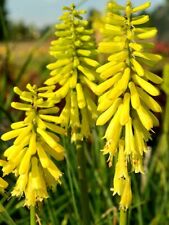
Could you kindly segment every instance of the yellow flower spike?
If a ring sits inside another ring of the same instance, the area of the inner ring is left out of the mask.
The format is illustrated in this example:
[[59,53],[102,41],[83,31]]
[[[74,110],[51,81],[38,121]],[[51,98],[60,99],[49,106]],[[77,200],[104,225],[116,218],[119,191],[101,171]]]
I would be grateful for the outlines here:
[[[109,154],[109,166],[114,156],[116,160],[118,155],[120,157],[122,141],[124,146],[124,157],[126,160],[126,167],[132,168],[132,171],[136,173],[143,173],[143,168],[142,163],[144,155],[147,151],[147,142],[151,137],[152,128],[160,123],[153,112],[161,112],[161,107],[153,98],[153,96],[158,96],[160,92],[154,84],[161,84],[162,80],[159,76],[149,71],[157,62],[161,60],[161,56],[157,55],[152,52],[153,44],[149,41],[143,42],[142,40],[154,37],[157,32],[157,28],[142,26],[142,24],[146,24],[149,20],[149,15],[136,15],[136,13],[146,9],[150,6],[150,1],[139,6],[133,7],[131,1],[127,0],[126,7],[119,8],[120,11],[115,11],[111,8],[107,13],[105,17],[105,25],[103,31],[103,40],[99,43],[98,52],[106,54],[107,60],[104,64],[97,68],[97,71],[100,75],[100,83],[97,88],[98,102],[98,108],[99,116],[96,123],[98,125],[103,125],[107,122],[107,128],[105,132],[106,143],[102,154]],[[130,183],[130,179],[127,174],[125,178],[119,175],[123,164],[117,160],[115,168],[115,173],[113,181],[113,186],[114,194],[121,194],[120,206],[122,210],[126,210],[130,206],[132,198]]]
[[[97,74],[96,70],[99,65],[96,59],[97,53],[93,37],[93,30],[88,29],[88,21],[83,19],[82,15],[82,11],[76,9],[74,5],[62,9],[66,12],[60,18],[60,22],[56,26],[56,33],[55,33],[57,40],[51,41],[50,53],[55,59],[55,61],[46,67],[51,70],[50,75],[53,76],[45,81],[45,85],[58,84],[61,86],[57,89],[53,90],[45,96],[52,99],[55,103],[59,103],[62,99],[66,98],[66,102],[57,120],[64,128],[70,128],[72,137],[71,140],[74,141],[83,140],[83,138],[91,136],[91,126],[96,118],[97,116],[97,112],[95,102],[93,96],[97,91],[96,83],[97,78]],[[87,123],[91,124],[84,126],[84,122],[86,119],[86,114],[89,117]],[[47,121],[51,117],[42,115],[41,118]],[[85,129],[87,129],[87,134],[83,133]],[[54,122],[54,118],[50,119]],[[90,133],[88,129],[88,128],[90,128]],[[87,94],[91,92],[94,93]]]
[[[47,188],[49,184],[44,171],[45,167],[53,177],[52,188],[60,182],[61,173],[52,161],[53,158],[57,160],[64,160],[64,149],[59,143],[59,138],[56,134],[65,134],[64,128],[58,126],[54,123],[59,123],[57,114],[59,110],[54,101],[46,96],[54,90],[55,90],[55,86],[43,87],[38,89],[36,85],[32,86],[28,83],[27,87],[28,91],[24,92],[15,87],[15,91],[19,96],[22,101],[26,101],[28,103],[20,102],[16,104],[11,104],[16,108],[25,111],[25,119],[22,121],[13,123],[11,126],[12,130],[1,136],[2,140],[9,140],[15,138],[13,145],[5,150],[4,155],[7,161],[1,166],[3,166],[2,170],[4,175],[12,173],[16,176],[17,180],[16,184],[12,192],[12,196],[21,197],[23,194],[25,197],[25,204],[28,206],[34,205],[39,202],[48,197]],[[30,95],[32,99],[30,100]]]

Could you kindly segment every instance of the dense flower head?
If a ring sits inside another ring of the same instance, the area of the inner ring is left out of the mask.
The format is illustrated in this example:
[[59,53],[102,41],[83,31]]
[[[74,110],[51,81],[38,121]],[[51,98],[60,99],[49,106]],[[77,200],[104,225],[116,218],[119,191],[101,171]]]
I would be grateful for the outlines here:
[[[162,57],[151,52],[153,45],[148,39],[155,37],[157,32],[156,28],[142,26],[149,21],[149,15],[142,15],[138,16],[136,13],[146,9],[150,6],[150,1],[134,8],[132,6],[131,1],[127,1],[126,7],[121,6],[113,2],[109,4],[109,8],[114,7],[114,3],[120,13],[108,12],[105,20],[104,39],[99,45],[99,51],[108,55],[108,62],[97,69],[102,81],[97,88],[97,92],[99,96],[98,111],[101,113],[97,120],[97,125],[103,125],[108,123],[104,138],[108,141],[103,150],[104,155],[109,153],[109,157],[110,163],[114,155],[118,155],[115,172],[113,188],[113,192],[119,194],[121,198],[120,206],[124,209],[128,208],[131,202],[132,194],[131,195],[130,179],[128,175],[128,168],[132,168],[135,173],[144,172],[142,163],[143,155],[147,150],[146,142],[151,138],[150,133],[154,126],[158,126],[159,122],[154,113],[161,112],[161,106],[152,98],[160,94],[159,89],[154,85],[162,83],[162,79],[155,74],[149,71],[149,67],[154,66]],[[124,193],[128,193],[126,197]]]
[[90,135],[90,124],[97,116],[97,108],[92,93],[95,92],[96,86],[95,82],[97,75],[95,68],[99,65],[96,59],[96,55],[95,44],[92,37],[93,31],[88,28],[88,21],[84,20],[81,15],[85,12],[81,10],[76,10],[74,4],[69,7],[64,7],[65,12],[60,18],[60,23],[56,25],[56,35],[57,39],[51,42],[50,54],[57,60],[53,63],[49,64],[47,68],[52,71],[50,73],[51,77],[45,81],[46,85],[57,85],[61,86],[55,91],[48,93],[49,97],[57,102],[61,102],[61,99],[65,98],[66,102],[64,107],[59,117],[60,123],[66,128],[70,127],[72,132],[72,141],[83,140],[84,137],[88,138]]
[[41,94],[53,90],[55,86],[37,88],[36,85],[27,84],[27,91],[22,91],[17,87],[14,88],[15,93],[18,94],[22,102],[12,102],[12,107],[16,109],[25,111],[25,118],[21,121],[12,123],[11,126],[12,130],[2,135],[1,139],[5,141],[15,139],[12,146],[11,146],[5,150],[4,155],[6,157],[6,161],[3,165],[3,174],[7,175],[13,172],[17,178],[16,184],[12,192],[12,196],[20,196],[25,195],[25,204],[28,206],[35,205],[36,201],[41,201],[48,197],[47,188],[54,188],[56,184],[61,182],[60,179],[62,174],[53,161],[53,159],[58,160],[64,160],[64,149],[59,143],[59,136],[56,134],[65,134],[65,130],[54,123],[57,121],[57,113],[59,110],[52,101],[47,98],[38,97]]

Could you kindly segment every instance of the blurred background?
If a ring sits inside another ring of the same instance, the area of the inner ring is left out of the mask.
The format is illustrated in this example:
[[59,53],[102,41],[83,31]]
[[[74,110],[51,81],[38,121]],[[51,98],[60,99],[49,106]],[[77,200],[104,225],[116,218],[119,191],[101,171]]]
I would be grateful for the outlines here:
[[[37,81],[37,76],[41,71],[41,77],[45,76],[46,72],[45,67],[48,61],[48,55],[47,51],[49,46],[49,42],[52,37],[53,30],[52,29],[58,21],[58,17],[62,12],[62,7],[65,5],[69,5],[73,1],[67,0],[60,1],[56,0],[17,0],[1,0],[0,3],[0,74],[3,75],[3,65],[7,55],[10,65],[9,70],[12,70],[12,76],[8,70],[8,77],[10,83],[17,77],[17,67],[18,69],[32,50],[36,46],[38,50],[34,51],[34,63],[30,63],[28,68],[26,68],[28,74],[23,76],[22,81],[26,83],[28,77]],[[165,53],[163,54],[168,54],[169,46],[168,42],[169,38],[169,31],[168,27],[169,17],[169,1],[165,0],[153,0],[151,8],[149,10],[151,17],[151,23],[158,28],[159,32],[156,44],[156,49]],[[74,3],[80,7],[87,10],[88,14],[87,16],[91,18],[91,23],[99,24],[96,22],[100,21],[105,8],[106,0],[101,0],[97,1],[88,0],[80,1],[76,0]],[[144,2],[146,2],[144,0],[134,1],[132,3],[138,5]],[[119,0],[118,3],[124,4],[126,0]],[[43,43],[37,46],[40,39],[43,39]],[[39,53],[41,57],[37,57]]]
[[[60,1],[56,0],[9,0],[0,0],[0,73],[2,77],[4,67],[3,66],[6,61],[8,56],[8,63],[10,63],[10,67],[8,69],[8,81],[11,82],[17,77],[17,70],[22,64],[33,48],[38,48],[38,50],[34,51],[34,57],[33,55],[34,63],[31,58],[31,62],[26,70],[27,75],[23,76],[22,80],[25,84],[29,78],[29,80],[34,79],[37,83],[40,79],[36,80],[40,71],[42,80],[47,73],[45,67],[48,61],[48,56],[47,51],[49,46],[50,38],[52,38],[53,31],[52,29],[54,24],[58,22],[58,17],[62,12],[62,7],[65,5],[69,5],[73,1],[67,0]],[[164,54],[168,54],[169,48],[169,31],[168,27],[169,17],[169,0],[153,0],[151,8],[149,10],[151,17],[151,24],[157,27],[159,31],[158,38],[156,42],[156,49],[163,52]],[[85,0],[83,1],[75,0],[74,3],[80,7],[87,10],[88,14],[88,17],[91,17],[91,23],[95,23],[100,20],[104,12],[106,0],[101,0],[97,1],[91,0]],[[144,2],[144,0],[137,0],[132,3],[138,5]],[[118,3],[124,4],[126,0],[119,0]],[[44,43],[37,46],[40,39]],[[37,57],[39,53],[41,57]],[[12,69],[12,76],[10,73]]]
[[[23,89],[27,83],[36,84],[41,85],[50,73],[45,66],[54,60],[48,54],[51,39],[57,38],[53,34],[55,30],[54,25],[58,22],[58,18],[62,13],[62,7],[71,4],[73,0],[0,0],[0,125],[0,135],[9,129],[11,122],[19,120],[23,115],[11,109],[10,104],[16,97],[13,92],[13,87],[17,85]],[[152,0],[152,5],[148,12],[150,16],[150,21],[148,25],[157,27],[158,31],[158,35],[154,42],[154,47],[153,52],[162,54],[163,60],[154,67],[153,71],[160,76],[164,76],[164,82],[161,88],[161,95],[157,98],[163,108],[162,115],[157,115],[160,121],[160,127],[154,130],[156,133],[149,144],[150,150],[146,156],[145,161],[146,174],[142,176],[133,176],[132,179],[134,196],[133,203],[129,213],[129,217],[128,221],[130,225],[169,225],[169,120],[169,0]],[[90,208],[94,225],[118,225],[118,198],[112,198],[112,194],[109,190],[112,185],[113,170],[109,170],[104,156],[100,152],[104,144],[102,138],[103,130],[94,129],[93,134],[95,138],[92,146],[88,146],[89,151],[86,153],[87,163],[87,172],[89,183]],[[55,193],[51,193],[52,198],[46,201],[43,207],[38,208],[37,220],[41,217],[41,224],[64,225],[70,224],[75,225],[80,214],[80,202],[79,204],[80,195],[78,183],[76,155],[74,147],[68,147],[69,150],[66,162],[67,167],[61,168],[64,173],[63,184]],[[0,206],[0,224],[18,225],[29,224],[29,211],[22,207],[24,202],[10,198],[10,189],[14,181],[12,176],[8,178],[10,185],[9,190],[0,200],[4,207]],[[105,12],[106,0],[85,0],[79,1],[75,0],[74,3],[81,9],[87,9],[87,17],[90,22],[89,26],[93,27],[97,42],[101,37],[101,30],[103,23],[103,15]],[[0,141],[0,155],[2,155],[3,151],[8,145]],[[145,0],[133,0],[133,4],[136,5],[146,2]],[[63,140],[64,145],[70,146],[69,140]],[[124,4],[126,0],[119,0],[116,2]]]

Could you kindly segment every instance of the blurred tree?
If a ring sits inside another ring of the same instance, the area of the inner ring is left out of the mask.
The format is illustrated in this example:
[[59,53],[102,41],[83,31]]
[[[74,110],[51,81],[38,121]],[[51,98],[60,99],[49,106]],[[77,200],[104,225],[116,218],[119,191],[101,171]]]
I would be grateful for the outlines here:
[[4,33],[5,27],[6,29],[8,24],[7,19],[7,15],[6,4],[6,0],[0,0],[0,40],[3,40],[5,37],[5,31]]
[[158,8],[153,11],[151,17],[152,15],[152,21],[153,25],[157,27],[158,31],[158,36],[159,40],[165,42],[169,43],[169,31],[168,27],[169,21],[169,0],[165,0],[167,1],[164,3],[165,4],[158,7]]

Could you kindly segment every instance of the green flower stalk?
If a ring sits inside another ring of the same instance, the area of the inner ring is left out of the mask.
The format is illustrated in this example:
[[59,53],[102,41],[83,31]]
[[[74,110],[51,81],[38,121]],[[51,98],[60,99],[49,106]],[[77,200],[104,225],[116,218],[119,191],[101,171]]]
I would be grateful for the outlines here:
[[[4,176],[13,172],[17,178],[16,184],[12,192],[12,196],[21,197],[19,196],[25,195],[25,205],[30,206],[35,206],[36,202],[40,202],[44,199],[48,198],[47,188],[54,188],[57,183],[61,183],[60,179],[62,174],[52,159],[59,160],[64,160],[64,149],[59,143],[59,138],[57,134],[65,134],[65,130],[62,128],[54,124],[53,121],[56,122],[57,118],[56,114],[59,110],[51,100],[49,101],[47,97],[45,98],[39,97],[40,94],[53,90],[56,86],[38,88],[34,85],[27,84],[27,91],[22,91],[17,87],[14,88],[15,93],[18,94],[22,102],[12,102],[12,107],[16,109],[25,111],[25,119],[21,121],[13,123],[11,125],[12,130],[2,135],[1,138],[4,141],[15,139],[12,146],[11,146],[5,150],[4,155],[6,158],[6,162],[2,164]],[[49,119],[49,117],[54,119]]]
[[[98,49],[100,53],[108,54],[108,62],[97,69],[103,82],[97,86],[97,91],[99,96],[98,111],[101,113],[97,120],[97,125],[101,125],[108,124],[105,134],[106,144],[103,150],[103,154],[109,154],[110,166],[114,156],[118,156],[115,167],[115,173],[113,183],[113,195],[117,194],[121,196],[120,207],[124,210],[130,206],[132,199],[131,183],[129,174],[130,169],[136,173],[144,173],[142,162],[144,154],[147,150],[147,142],[151,137],[151,132],[154,126],[158,126],[159,122],[154,113],[161,112],[161,106],[152,98],[160,94],[159,89],[154,85],[162,83],[162,79],[155,74],[149,71],[150,67],[155,65],[162,57],[149,51],[153,48],[152,42],[146,40],[155,37],[157,32],[156,28],[148,28],[142,25],[149,21],[148,15],[144,15],[138,16],[136,13],[146,9],[150,6],[150,2],[145,3],[137,7],[132,7],[131,1],[127,1],[126,7],[116,4],[116,8],[122,13],[117,15],[114,11],[107,13],[104,32],[105,38],[99,45]],[[109,7],[115,3],[109,3]]]
[[96,86],[95,82],[97,75],[95,68],[99,65],[96,59],[96,55],[95,44],[92,37],[93,31],[87,28],[88,21],[84,20],[81,15],[85,12],[81,10],[76,10],[74,4],[69,7],[64,7],[65,12],[60,18],[60,23],[56,25],[56,35],[58,39],[51,42],[50,54],[56,59],[56,62],[50,64],[46,67],[51,71],[50,73],[51,77],[44,82],[47,86],[59,84],[60,86],[57,90],[47,94],[53,101],[59,102],[65,98],[66,103],[59,117],[60,124],[64,127],[71,127],[71,140],[77,142],[89,137],[91,136],[90,125],[97,117],[97,109],[92,92],[95,92]]

